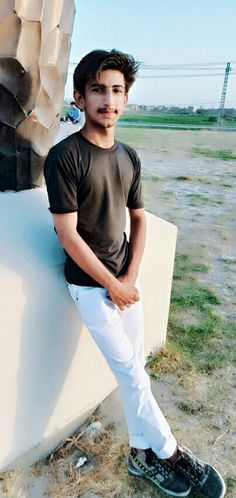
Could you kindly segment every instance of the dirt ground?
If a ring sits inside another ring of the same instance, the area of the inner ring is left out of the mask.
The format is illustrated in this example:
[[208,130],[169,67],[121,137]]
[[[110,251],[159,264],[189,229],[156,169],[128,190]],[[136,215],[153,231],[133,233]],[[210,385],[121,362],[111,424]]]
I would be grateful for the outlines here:
[[[118,138],[131,144],[137,149],[142,160],[146,209],[178,226],[178,236],[177,253],[189,254],[200,259],[209,266],[210,271],[202,277],[202,282],[206,283],[214,290],[221,300],[218,310],[221,316],[233,321],[236,317],[236,247],[236,161],[207,157],[203,150],[230,150],[236,154],[236,135],[232,132],[152,130],[132,129],[118,129]],[[199,374],[186,377],[166,375],[157,381],[152,381],[153,391],[178,440],[189,447],[204,460],[209,460],[223,475],[227,482],[227,498],[236,498],[236,364],[222,366],[208,375]],[[56,471],[58,463],[52,461],[50,465],[43,463],[20,476],[10,476],[8,486],[3,495],[8,498],[40,498],[44,496],[52,498],[70,498],[99,496],[105,498],[147,498],[164,496],[150,485],[127,475],[126,466],[127,436],[119,393],[115,391],[101,406],[96,416],[102,423],[104,427],[109,426],[109,436],[106,450],[110,455],[101,468],[99,461],[102,457],[103,447],[96,457],[94,467],[78,473],[78,484],[76,488],[67,487],[66,475]],[[180,407],[184,401],[190,409],[184,411]],[[119,463],[118,467],[113,465],[115,460]],[[235,347],[235,339],[231,346]]]
[[[236,138],[234,133],[214,132],[203,131],[199,132],[172,132],[164,130],[155,132],[158,136],[155,156],[153,147],[139,149],[143,165],[144,175],[156,175],[160,178],[160,182],[144,182],[144,189],[146,201],[146,208],[155,214],[176,224],[178,228],[178,235],[177,252],[201,256],[204,261],[212,269],[205,278],[219,294],[222,301],[222,313],[231,318],[236,318],[236,300],[235,296],[236,284],[236,250],[235,246],[236,236],[236,161],[227,161],[198,154],[193,150],[198,149],[204,153],[204,149],[217,150],[229,150],[236,153]],[[187,180],[181,181],[181,177]]]

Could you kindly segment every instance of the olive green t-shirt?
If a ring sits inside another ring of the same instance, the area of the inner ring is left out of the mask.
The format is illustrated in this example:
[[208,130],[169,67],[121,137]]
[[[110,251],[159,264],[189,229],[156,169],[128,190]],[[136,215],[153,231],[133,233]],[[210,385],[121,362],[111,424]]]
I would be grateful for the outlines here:
[[[143,203],[141,191],[140,162],[135,150],[123,143],[116,141],[112,147],[107,149],[100,148],[84,138],[80,131],[63,140],[51,149],[45,163],[45,176],[51,212],[57,214],[74,212],[78,213],[77,231],[103,264],[116,276],[124,273],[128,263],[128,243],[125,232],[126,220],[126,206],[132,209],[143,208]],[[100,286],[73,261],[67,253],[65,268],[65,275],[68,283],[86,286]]]

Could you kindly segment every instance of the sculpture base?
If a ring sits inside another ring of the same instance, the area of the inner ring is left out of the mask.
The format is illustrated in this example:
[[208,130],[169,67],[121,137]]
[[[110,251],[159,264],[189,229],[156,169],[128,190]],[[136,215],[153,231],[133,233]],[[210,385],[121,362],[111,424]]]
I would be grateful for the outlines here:
[[[22,456],[32,451],[31,457],[35,460],[52,449],[67,433],[83,422],[88,415],[116,386],[116,382],[103,357],[81,321],[75,306],[69,295],[63,274],[64,260],[64,252],[59,245],[48,209],[46,189],[42,188],[14,193],[9,192],[0,194],[0,212],[5,215],[0,218],[1,243],[0,249],[1,306],[0,321],[1,346],[0,351],[1,414],[0,437],[0,469],[10,465]],[[141,271],[141,280],[145,319],[145,333],[146,353],[156,349],[165,342],[176,239],[176,227],[147,213],[148,231],[146,248]]]

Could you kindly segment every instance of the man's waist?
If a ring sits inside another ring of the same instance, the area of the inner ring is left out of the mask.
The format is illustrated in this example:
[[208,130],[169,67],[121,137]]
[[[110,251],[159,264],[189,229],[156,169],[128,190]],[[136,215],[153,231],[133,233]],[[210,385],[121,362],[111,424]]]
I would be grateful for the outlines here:
[[[70,283],[77,285],[90,286],[97,286],[101,287],[101,285],[96,281],[88,274],[78,265],[74,261],[67,253],[67,257],[65,265],[65,272],[66,280]],[[110,260],[99,259],[110,272],[116,277],[118,277],[126,273],[128,266],[128,249],[124,255],[123,259],[114,261]]]

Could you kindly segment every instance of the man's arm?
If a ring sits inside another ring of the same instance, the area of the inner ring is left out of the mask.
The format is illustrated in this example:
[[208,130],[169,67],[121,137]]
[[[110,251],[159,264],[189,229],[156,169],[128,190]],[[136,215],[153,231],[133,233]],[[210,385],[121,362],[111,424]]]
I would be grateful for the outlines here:
[[140,265],[144,250],[146,237],[146,219],[144,209],[129,209],[130,221],[130,226],[129,249],[129,263],[127,271],[125,275],[119,278],[121,282],[127,281],[134,285],[136,281],[138,274]]
[[101,262],[79,234],[76,229],[77,223],[77,212],[61,214],[53,214],[54,223],[60,242],[66,251],[75,262],[81,268],[95,280],[108,290],[109,295],[112,301],[121,309],[128,305],[132,304],[139,299],[138,294],[134,286],[131,282],[127,282],[123,283],[116,279],[112,274]]

